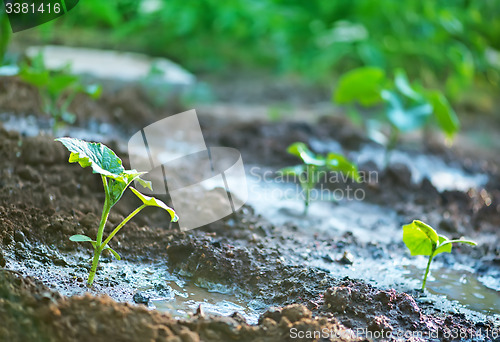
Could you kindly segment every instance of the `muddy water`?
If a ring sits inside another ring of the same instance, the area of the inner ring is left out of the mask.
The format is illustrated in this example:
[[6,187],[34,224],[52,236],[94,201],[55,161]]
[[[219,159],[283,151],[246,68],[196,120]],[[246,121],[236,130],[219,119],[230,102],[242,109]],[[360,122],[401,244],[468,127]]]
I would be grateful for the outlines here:
[[87,288],[85,283],[88,272],[86,267],[90,262],[90,256],[82,253],[76,253],[68,255],[62,255],[42,247],[35,247],[34,253],[40,252],[66,265],[63,267],[48,263],[37,261],[35,256],[23,262],[13,260],[8,266],[9,269],[30,275],[40,280],[49,287],[66,296],[83,295],[88,292],[96,295],[105,294],[120,302],[133,302],[145,304],[150,308],[169,313],[178,318],[183,318],[193,315],[201,305],[202,311],[206,314],[228,316],[236,312],[240,313],[250,324],[256,324],[259,316],[265,308],[261,303],[251,301],[247,295],[240,292],[236,289],[200,280],[195,282],[169,272],[164,264],[138,264],[123,260],[119,261],[103,258],[100,264],[102,279],[95,283],[92,289]]
[[[444,267],[438,263],[433,268],[428,278],[427,289],[430,293],[443,296],[455,300],[469,309],[485,313],[487,315],[496,315],[500,317],[500,307],[499,292],[486,286],[478,278],[470,268],[457,266],[452,268]],[[420,279],[423,277],[424,269],[413,265],[407,265],[403,274],[410,279]]]

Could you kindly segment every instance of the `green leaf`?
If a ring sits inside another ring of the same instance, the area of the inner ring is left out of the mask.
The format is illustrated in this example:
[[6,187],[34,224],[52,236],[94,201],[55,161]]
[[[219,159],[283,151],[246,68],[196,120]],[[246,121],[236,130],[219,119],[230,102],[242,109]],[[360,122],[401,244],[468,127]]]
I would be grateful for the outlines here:
[[69,124],[73,124],[76,120],[76,115],[72,113],[65,111],[61,114],[61,119],[65,122]]
[[78,234],[70,237],[69,239],[74,242],[90,242],[94,248],[95,250],[97,242],[93,240],[89,237],[84,235]]
[[173,209],[169,207],[164,203],[160,200],[156,199],[157,198],[147,196],[141,193],[131,186],[130,188],[132,191],[145,205],[149,206],[153,206],[161,208],[165,210],[170,214],[171,219],[172,223],[178,221],[178,217]]
[[112,178],[120,178],[125,169],[123,168],[121,159],[110,149],[106,146],[100,143],[88,142],[78,139],[65,137],[56,139],[54,140],[61,142],[71,153],[69,160],[70,163],[78,162],[84,168],[88,166],[92,168],[93,172]]
[[103,89],[101,85],[97,84],[92,84],[83,88],[82,91],[88,95],[93,99],[97,99],[101,96],[102,92]]
[[384,100],[388,103],[389,107],[387,111],[387,117],[390,123],[400,131],[405,132],[411,131],[423,127],[432,113],[432,106],[428,103],[422,103],[413,107],[406,109],[398,95],[394,92],[386,90],[383,90],[381,94]]
[[438,236],[439,240],[438,245],[434,253],[434,255],[437,255],[444,252],[451,253],[452,247],[452,245],[449,241],[447,237],[440,235]]
[[[470,240],[466,240],[462,238],[457,240],[448,240],[446,237],[440,236],[439,246],[436,250],[435,254],[438,254],[444,252],[451,252],[453,243],[461,243],[468,244],[472,246],[476,246],[478,244],[475,242]],[[443,240],[440,239],[443,238]]]
[[335,102],[341,104],[357,102],[364,106],[372,106],[381,103],[382,99],[380,93],[386,82],[386,76],[384,70],[374,67],[363,67],[348,72],[341,77],[333,96]]
[[151,182],[143,180],[139,177],[146,172],[138,172],[135,170],[124,170],[118,177],[114,177],[109,180],[108,184],[110,199],[110,205],[112,206],[118,202],[122,196],[127,187],[136,179],[143,187],[148,188],[152,190]]
[[115,259],[120,260],[121,260],[121,256],[115,251],[111,248],[112,247],[107,246],[102,250],[106,250],[110,251],[115,258]]
[[333,153],[328,153],[326,160],[326,166],[328,170],[340,172],[349,176],[355,181],[357,182],[359,178],[359,174],[356,166],[348,160],[342,155]]
[[441,92],[436,90],[426,92],[426,98],[433,107],[433,113],[436,120],[441,130],[448,138],[452,138],[460,129],[460,122],[455,112],[449,103],[446,98]]
[[403,226],[403,241],[412,254],[410,255],[431,255],[433,251],[435,246],[438,244],[439,238],[435,230],[431,227],[423,222],[415,220],[411,223]]
[[96,242],[93,240],[89,237],[84,235],[78,234],[76,235],[74,235],[69,238],[71,241],[78,242]]
[[40,88],[41,87],[45,87],[49,82],[49,78],[50,76],[48,71],[38,71],[27,69],[22,69],[20,73],[20,77],[23,81],[33,85]]
[[61,74],[59,75],[51,75],[49,79],[48,85],[48,89],[49,93],[55,96],[57,96],[67,89],[71,87],[73,85],[78,81],[78,77],[74,75]]
[[413,100],[418,102],[423,100],[423,96],[412,88],[409,82],[405,72],[402,70],[397,70],[396,73],[394,81],[395,81],[395,85],[399,92],[403,95]]
[[304,163],[309,165],[324,166],[326,162],[323,158],[317,156],[309,149],[305,143],[300,142],[296,142],[291,145],[287,148],[287,152],[300,158]]

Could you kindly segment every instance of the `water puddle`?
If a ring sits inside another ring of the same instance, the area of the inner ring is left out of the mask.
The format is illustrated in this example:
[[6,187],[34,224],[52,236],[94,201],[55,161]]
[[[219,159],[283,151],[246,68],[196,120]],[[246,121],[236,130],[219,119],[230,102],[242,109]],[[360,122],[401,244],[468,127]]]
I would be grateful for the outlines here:
[[[500,315],[500,292],[486,287],[483,283],[478,280],[477,275],[473,273],[473,270],[464,267],[458,268],[447,268],[441,267],[439,268],[433,268],[427,280],[426,289],[433,294],[445,296],[451,300],[455,300],[466,307],[472,310],[482,312],[488,315]],[[425,270],[412,265],[405,266],[405,277],[421,280]]]
[[188,317],[198,310],[201,305],[202,313],[225,316],[230,316],[234,313],[237,312],[243,316],[249,324],[257,324],[259,315],[262,311],[250,307],[250,305],[238,296],[231,290],[220,292],[214,288],[210,289],[205,288],[190,282],[186,282],[178,280],[165,280],[165,285],[171,287],[173,295],[167,298],[163,297],[151,298],[151,306],[157,310],[167,312],[178,318],[184,318]]
[[[236,312],[240,313],[250,324],[256,324],[259,316],[266,308],[262,304],[251,301],[237,289],[200,280],[196,283],[167,271],[165,265],[157,264],[138,264],[129,262],[103,259],[100,264],[102,268],[92,289],[88,289],[85,284],[88,273],[84,266],[90,261],[82,252],[69,255],[64,256],[57,254],[58,258],[68,263],[67,267],[56,266],[51,263],[40,262],[33,258],[24,262],[11,259],[7,268],[33,277],[41,281],[47,286],[65,296],[75,296],[90,293],[97,295],[105,294],[120,302],[136,302],[146,304],[150,308],[169,313],[178,318],[186,318],[195,314],[200,305],[205,314],[229,316]],[[40,254],[51,253],[43,247],[34,247],[40,249]]]
[[[292,223],[298,227],[301,232],[310,236],[315,233],[326,233],[334,235],[341,235],[346,232],[352,232],[360,241],[365,242],[375,241],[387,243],[399,238],[400,224],[397,214],[393,209],[355,199],[359,194],[352,192],[348,193],[348,189],[338,189],[333,192],[329,189],[323,188],[313,190],[311,194],[311,202],[308,215],[303,215],[304,207],[303,199],[304,194],[299,184],[276,181],[273,176],[273,171],[265,168],[254,166],[246,166],[246,180],[248,188],[248,197],[247,204],[253,207],[256,213],[261,215],[275,225],[282,225],[286,223]],[[237,188],[234,196],[239,196]],[[232,182],[237,183],[237,179],[231,179]]]
[[[94,120],[90,120],[87,124],[87,128],[83,128],[69,125],[58,130],[57,136],[69,136],[80,139],[98,141],[108,141],[112,139],[118,140],[124,134],[108,123],[100,123]],[[32,115],[24,116],[18,116],[11,113],[0,113],[0,120],[4,128],[8,130],[14,130],[26,136],[35,136],[44,132],[52,134],[50,121],[49,119],[36,117]]]

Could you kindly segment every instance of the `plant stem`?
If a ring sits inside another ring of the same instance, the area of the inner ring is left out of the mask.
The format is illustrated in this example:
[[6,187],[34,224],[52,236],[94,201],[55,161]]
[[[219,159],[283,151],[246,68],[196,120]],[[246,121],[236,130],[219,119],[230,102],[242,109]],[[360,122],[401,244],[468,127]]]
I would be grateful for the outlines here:
[[97,269],[99,261],[100,256],[102,251],[101,244],[105,226],[108,218],[111,207],[109,203],[109,190],[106,177],[101,175],[105,192],[105,200],[103,208],[100,224],[98,230],[96,241],[96,247],[94,250],[94,255],[91,268],[88,279],[87,284],[89,286],[91,286],[93,282]]
[[423,281],[422,290],[423,292],[425,289],[425,287],[427,278],[430,268],[431,262],[433,258],[435,249],[434,248],[430,256],[428,261],[426,270]]
[[119,224],[99,247],[101,249],[103,249],[125,224],[137,214],[144,208],[148,205],[144,204],[143,204],[135,210],[128,216]]

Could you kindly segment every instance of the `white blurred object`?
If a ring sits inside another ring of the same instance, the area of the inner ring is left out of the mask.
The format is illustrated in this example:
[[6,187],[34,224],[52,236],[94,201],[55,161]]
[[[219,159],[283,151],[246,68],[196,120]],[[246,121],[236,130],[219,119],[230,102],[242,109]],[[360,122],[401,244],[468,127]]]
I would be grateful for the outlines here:
[[86,74],[101,79],[115,80],[132,82],[145,78],[149,73],[153,67],[158,71],[160,76],[155,79],[161,81],[166,84],[179,85],[185,86],[194,84],[196,80],[195,76],[173,62],[163,58],[151,58],[145,55],[134,53],[119,52],[110,50],[103,50],[57,46],[52,46],[38,46],[30,47],[26,50],[26,54],[32,58],[42,51],[46,65],[50,69],[58,69],[70,64],[72,72],[76,74]]

